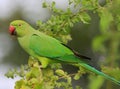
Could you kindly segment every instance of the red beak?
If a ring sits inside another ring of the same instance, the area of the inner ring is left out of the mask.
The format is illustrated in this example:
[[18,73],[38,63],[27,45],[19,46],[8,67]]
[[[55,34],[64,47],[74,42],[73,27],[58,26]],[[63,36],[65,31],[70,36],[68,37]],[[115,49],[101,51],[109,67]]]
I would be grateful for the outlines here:
[[15,35],[15,27],[14,26],[10,26],[9,29],[9,31],[11,35]]

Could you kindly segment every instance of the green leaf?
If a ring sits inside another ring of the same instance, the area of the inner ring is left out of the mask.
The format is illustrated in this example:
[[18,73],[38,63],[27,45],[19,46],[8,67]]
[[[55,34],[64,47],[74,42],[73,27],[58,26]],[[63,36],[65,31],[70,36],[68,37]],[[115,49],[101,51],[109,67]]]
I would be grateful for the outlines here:
[[101,35],[103,36],[97,36],[93,41],[92,47],[94,50],[95,51],[100,51],[104,52],[105,51],[104,44],[105,40],[106,42],[107,36],[105,35]]
[[79,73],[77,73],[74,77],[75,80],[79,80],[80,76],[81,77]]
[[54,0],[51,5],[53,6],[51,7],[55,7],[56,2],[55,4]]
[[76,89],[83,89],[79,86],[76,86]]
[[88,89],[100,89],[104,82],[104,78],[101,76],[91,76],[93,75],[89,76],[90,82],[88,87],[90,88]]
[[81,21],[85,24],[89,24],[89,23],[91,19],[91,18],[88,13],[84,12],[83,12],[81,13],[80,13],[79,17]]
[[113,20],[112,12],[111,14],[108,9],[105,8],[101,8],[100,11],[100,24],[101,32],[104,33],[111,29],[112,28],[109,28],[110,25]]
[[14,76],[15,72],[11,70],[10,70],[4,75],[9,78],[14,78]]
[[68,84],[71,84],[71,80],[72,81],[71,77],[67,77],[67,80]]
[[55,72],[57,75],[62,76],[66,75],[64,71],[60,69],[57,69]]
[[42,5],[43,8],[45,8],[49,5],[45,2],[43,2]]
[[18,81],[15,83],[15,89],[30,89],[30,87],[26,86],[25,81],[22,79]]

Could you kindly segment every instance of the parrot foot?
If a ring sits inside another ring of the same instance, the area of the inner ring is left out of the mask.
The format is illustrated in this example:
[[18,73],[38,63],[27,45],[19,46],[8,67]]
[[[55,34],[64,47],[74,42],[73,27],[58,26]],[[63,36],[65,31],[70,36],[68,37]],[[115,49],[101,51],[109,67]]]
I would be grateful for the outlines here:
[[38,61],[39,60],[41,64],[40,68],[46,68],[48,65],[50,59],[49,59],[45,57],[38,57]]

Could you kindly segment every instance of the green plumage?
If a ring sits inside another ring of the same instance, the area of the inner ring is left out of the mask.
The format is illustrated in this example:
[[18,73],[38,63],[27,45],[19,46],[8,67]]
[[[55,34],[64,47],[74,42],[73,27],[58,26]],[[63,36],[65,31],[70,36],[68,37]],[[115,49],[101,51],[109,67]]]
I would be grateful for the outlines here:
[[45,33],[42,33],[38,31],[33,28],[27,23],[23,21],[19,20],[18,20],[11,22],[11,24],[10,25],[15,27],[15,29],[16,35],[21,46],[30,56],[32,56],[37,59],[41,62],[43,68],[47,67],[47,65],[53,62],[61,62],[61,63],[63,62],[73,64],[78,64],[76,65],[81,66],[88,70],[104,77],[107,79],[108,79],[117,84],[120,85],[120,81],[118,81],[115,79],[107,75],[102,72],[101,72],[90,66],[84,62],[78,57],[75,54],[74,56],[74,52],[70,49],[65,46],[59,41],[54,38],[44,34]]
[[[35,33],[31,36],[30,41],[30,49],[32,49],[37,55],[46,57],[53,58],[60,57],[66,55],[73,55],[72,51],[65,47],[66,46],[64,46],[60,44],[62,43],[57,40],[53,38],[43,34],[39,32]],[[36,43],[38,44],[35,44]]]

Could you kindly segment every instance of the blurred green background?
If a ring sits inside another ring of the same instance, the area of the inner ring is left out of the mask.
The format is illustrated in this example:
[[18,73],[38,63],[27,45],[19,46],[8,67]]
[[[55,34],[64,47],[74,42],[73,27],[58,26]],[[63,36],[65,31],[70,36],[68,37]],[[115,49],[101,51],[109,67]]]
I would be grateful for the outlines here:
[[[38,20],[42,20],[44,23],[50,17],[51,13],[48,9],[42,8],[42,4],[43,0],[23,0],[25,1],[19,0],[0,0],[0,77],[0,89],[13,89],[14,85],[14,83],[19,77],[13,80],[14,79],[9,79],[4,76],[4,72],[5,73],[11,68],[15,68],[15,67],[19,69],[19,68],[21,64],[25,64],[27,63],[28,55],[22,50],[17,41],[15,37],[11,37],[8,32],[9,24],[12,21],[18,19],[24,20],[28,22],[34,27],[36,28],[36,23]],[[85,55],[91,58],[92,60],[88,63],[99,69],[100,62],[104,61],[105,58],[103,57],[106,57],[97,52],[94,52],[92,49],[92,43],[94,38],[100,34],[99,27],[99,22],[100,18],[95,14],[90,14],[92,18],[91,23],[86,25],[82,23],[80,23],[76,24],[72,29],[71,33],[72,39],[68,44],[71,48],[77,51],[81,54]],[[68,4],[67,0],[54,0],[56,3],[57,8],[66,9],[68,5]],[[82,79],[81,86],[85,87],[86,89],[85,81],[86,83],[85,78],[87,77],[83,77]],[[104,0],[100,0],[100,3],[104,4]],[[70,67],[71,70],[68,71],[75,71],[73,70],[75,69]],[[46,0],[47,2],[51,2],[52,0]],[[79,84],[79,82],[74,82],[75,85],[75,83]],[[70,68],[65,67],[68,69]]]

